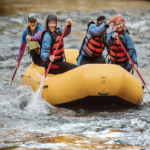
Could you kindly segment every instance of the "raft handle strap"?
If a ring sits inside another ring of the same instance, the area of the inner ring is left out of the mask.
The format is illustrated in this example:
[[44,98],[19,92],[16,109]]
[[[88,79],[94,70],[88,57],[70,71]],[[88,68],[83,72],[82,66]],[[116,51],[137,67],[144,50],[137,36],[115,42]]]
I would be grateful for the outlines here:
[[97,94],[102,95],[108,95],[108,91],[107,93],[100,93],[100,92]]
[[21,77],[24,76],[26,76],[32,79],[39,84],[40,84],[40,81],[35,80],[34,78],[29,75],[22,74],[24,75],[21,75]]
[[43,89],[48,88],[48,85],[45,85],[43,88]]

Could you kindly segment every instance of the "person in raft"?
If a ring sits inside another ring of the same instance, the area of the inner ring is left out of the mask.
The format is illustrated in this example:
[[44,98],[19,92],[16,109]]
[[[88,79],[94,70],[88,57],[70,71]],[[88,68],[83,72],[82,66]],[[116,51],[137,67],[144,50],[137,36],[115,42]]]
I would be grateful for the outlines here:
[[35,14],[31,13],[28,17],[28,26],[25,30],[23,34],[20,48],[17,61],[16,66],[16,68],[19,68],[18,62],[21,56],[23,50],[26,43],[27,41],[29,48],[30,58],[32,55],[32,59],[33,63],[34,63],[40,66],[45,66],[43,65],[44,63],[40,56],[40,41],[41,35],[43,31],[43,29],[42,25],[37,22],[37,16]]
[[135,65],[135,68],[133,69],[137,69],[137,64],[138,66],[136,55],[136,51],[133,43],[128,31],[127,27],[126,27],[124,18],[119,14],[114,17],[114,22],[112,30],[110,33],[110,36],[113,41],[114,41],[112,46],[110,48],[110,63],[113,64],[117,64],[124,68],[125,69],[130,72],[131,68],[131,66],[129,62],[128,58],[125,53],[122,47],[119,43],[117,39],[117,37],[119,38],[124,47],[128,53],[132,60]]
[[106,63],[105,59],[102,55],[103,52],[106,46],[108,46],[112,45],[113,41],[111,40],[109,36],[109,32],[106,30],[109,26],[114,20],[114,18],[111,18],[107,23],[106,21],[106,17],[104,16],[99,16],[97,19],[97,21],[93,21],[89,22],[87,26],[88,26],[87,32],[85,37],[82,43],[82,45],[79,54],[78,59],[77,57],[78,62],[78,66],[86,64],[95,63],[104,64]]
[[[62,27],[57,27],[57,16],[53,14],[50,14],[47,18],[46,20],[45,29],[43,33],[42,34],[41,39],[42,43],[41,50],[41,57],[45,62],[45,69],[46,71],[51,60],[51,62],[53,62],[49,71],[49,73],[55,74],[59,74],[65,72],[74,68],[78,66],[75,65],[64,61],[65,60],[64,43],[62,38],[62,41],[61,41],[57,51],[56,50],[55,56],[53,55],[56,49],[58,42],[59,44],[59,39],[61,36],[64,28]],[[71,27],[72,21],[69,17],[67,20],[68,25],[63,37],[63,38],[69,35],[71,31]]]

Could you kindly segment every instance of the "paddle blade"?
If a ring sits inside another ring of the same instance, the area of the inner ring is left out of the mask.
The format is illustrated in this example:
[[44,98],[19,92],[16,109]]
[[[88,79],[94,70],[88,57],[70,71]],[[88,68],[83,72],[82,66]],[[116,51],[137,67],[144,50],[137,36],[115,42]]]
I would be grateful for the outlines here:
[[35,93],[33,94],[31,102],[33,102],[37,100],[39,98],[41,98],[42,89],[45,79],[43,79],[42,83]]
[[[74,116],[74,112],[73,114],[72,111],[69,111],[65,112],[62,110],[52,105],[45,100],[45,104],[52,110],[56,112],[61,113],[67,116],[71,116],[69,117]],[[41,85],[40,86],[35,93],[34,93],[30,102],[33,103],[35,103],[39,98],[40,100],[41,96],[43,85],[45,81],[46,78],[44,78]]]
[[14,73],[12,77],[11,84],[12,85],[13,80],[15,76],[17,69],[18,68],[16,68]]
[[[41,96],[43,85],[45,81],[46,78],[44,78],[41,85],[40,86],[35,93],[34,93],[30,102],[33,103],[36,101],[41,98]],[[51,109],[56,112],[60,112],[60,110],[56,107],[52,105],[45,100],[46,105]]]

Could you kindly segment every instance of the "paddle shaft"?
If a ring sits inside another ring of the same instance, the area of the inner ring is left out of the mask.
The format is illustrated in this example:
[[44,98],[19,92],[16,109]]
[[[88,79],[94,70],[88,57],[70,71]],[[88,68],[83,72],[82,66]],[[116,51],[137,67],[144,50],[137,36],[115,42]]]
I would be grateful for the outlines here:
[[118,39],[118,40],[123,49],[131,63],[133,67],[136,71],[139,76],[141,79],[149,94],[150,94],[150,92],[144,80],[140,74],[138,70],[139,69],[136,69],[134,68],[135,66],[132,60],[124,47],[119,38]]
[[[26,42],[21,55],[18,62],[18,67],[20,64],[20,62],[24,53],[27,43],[28,42]],[[16,68],[12,78],[11,84],[12,83],[16,73],[18,68]]]
[[[56,52],[57,51],[61,41],[63,37],[68,25],[66,25],[63,32],[58,44],[55,51],[53,55],[55,56]],[[45,77],[45,79],[49,71],[52,64],[52,61],[51,61],[46,72]]]

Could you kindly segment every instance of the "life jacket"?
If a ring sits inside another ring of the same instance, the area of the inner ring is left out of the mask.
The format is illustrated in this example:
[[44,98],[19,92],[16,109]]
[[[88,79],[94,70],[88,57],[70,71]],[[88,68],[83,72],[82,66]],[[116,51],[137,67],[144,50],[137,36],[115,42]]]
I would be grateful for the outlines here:
[[[41,40],[38,41],[37,42],[36,41],[29,41],[27,45],[26,48],[27,49],[29,54],[30,54],[30,57],[31,57],[31,54],[33,56],[34,54],[38,54],[39,55],[40,54],[40,45],[41,45]],[[31,32],[29,27],[27,27],[27,34],[31,36]],[[36,30],[34,34],[35,36],[37,34],[37,27],[40,25],[40,23],[37,24]],[[35,49],[33,47],[35,47]],[[36,43],[35,42],[36,42]],[[37,44],[36,43],[37,43]],[[32,48],[31,47],[32,47]]]
[[34,41],[30,41],[32,42],[29,42],[29,51],[30,55],[39,54],[40,54],[40,47],[38,43],[39,42]]
[[55,58],[54,62],[63,61],[65,58],[64,48],[64,44],[63,39],[62,39],[58,48],[56,52],[55,51],[57,47],[61,37],[62,33],[58,27],[56,30],[56,32],[50,32],[50,30],[48,30],[50,35],[51,35],[52,41],[51,47],[50,50],[50,55],[54,55],[55,52]]
[[[101,56],[103,51],[105,47],[104,39],[105,37],[103,34],[99,36],[94,36],[90,39],[88,39],[92,36],[91,35],[87,33],[83,41],[81,48],[81,50],[83,50],[85,54],[89,56],[90,57]],[[89,25],[94,23],[95,25],[95,23],[96,22],[92,21],[88,23],[88,27],[89,29]],[[83,44],[86,43],[84,50],[83,48]],[[87,31],[88,33],[88,28]]]
[[[126,55],[126,54],[123,49],[118,40],[117,39],[111,47],[110,50],[110,56],[111,62],[116,63],[116,64],[119,63],[123,63],[127,62],[128,58]],[[124,31],[122,34],[118,36],[121,42],[126,49],[126,46],[124,44]]]

